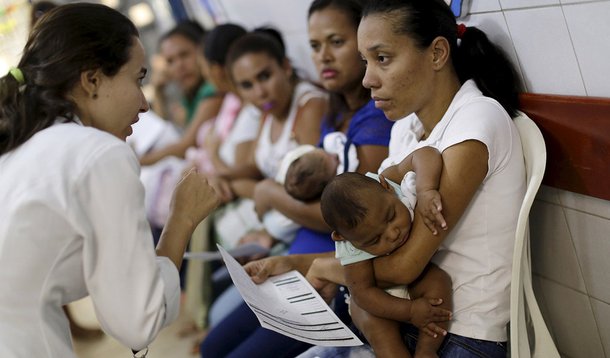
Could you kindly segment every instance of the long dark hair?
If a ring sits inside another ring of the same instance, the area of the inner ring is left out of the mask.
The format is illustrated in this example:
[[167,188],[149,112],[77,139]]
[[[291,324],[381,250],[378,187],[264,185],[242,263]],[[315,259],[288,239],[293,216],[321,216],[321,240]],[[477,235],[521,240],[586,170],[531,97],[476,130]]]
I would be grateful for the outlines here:
[[[343,12],[351,21],[356,32],[361,19],[362,13],[366,0],[314,0],[311,4],[308,11],[308,19],[315,13],[328,8],[332,8]],[[345,118],[345,114],[353,110],[349,108],[345,98],[343,94],[334,92],[330,92],[329,107],[325,120],[332,128],[339,130]],[[362,87],[361,96],[364,103],[370,98],[370,90]],[[364,70],[362,74],[364,77]]]
[[22,144],[39,131],[52,125],[57,117],[73,118],[75,103],[66,96],[77,83],[83,71],[99,69],[107,76],[114,76],[129,60],[130,50],[139,32],[130,20],[118,12],[103,5],[84,3],[78,3],[60,6],[48,12],[36,25],[30,35],[18,66],[26,82],[21,85],[10,73],[0,79],[0,155],[8,152]]
[[398,34],[406,35],[413,39],[420,48],[427,48],[437,36],[441,36],[447,39],[451,47],[452,63],[462,83],[469,79],[473,79],[483,94],[498,101],[511,116],[515,116],[518,106],[518,93],[521,87],[513,65],[501,49],[489,41],[485,33],[475,27],[467,27],[458,45],[457,25],[454,15],[448,5],[442,0],[375,0],[368,3],[363,12],[363,17],[380,13],[393,15],[394,31]]

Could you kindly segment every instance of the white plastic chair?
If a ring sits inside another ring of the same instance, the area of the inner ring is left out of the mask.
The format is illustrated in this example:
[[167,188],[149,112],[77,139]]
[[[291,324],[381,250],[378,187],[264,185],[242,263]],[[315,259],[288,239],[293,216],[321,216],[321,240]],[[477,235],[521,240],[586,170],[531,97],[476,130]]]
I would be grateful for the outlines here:
[[542,180],[546,164],[546,152],[545,143],[540,131],[534,122],[524,113],[520,113],[514,120],[520,134],[525,162],[527,179],[527,187],[526,194],[520,209],[517,226],[513,260],[510,303],[510,349],[512,358],[551,358],[560,356],[545,323],[535,297],[532,286],[531,265],[528,219],[531,207]]

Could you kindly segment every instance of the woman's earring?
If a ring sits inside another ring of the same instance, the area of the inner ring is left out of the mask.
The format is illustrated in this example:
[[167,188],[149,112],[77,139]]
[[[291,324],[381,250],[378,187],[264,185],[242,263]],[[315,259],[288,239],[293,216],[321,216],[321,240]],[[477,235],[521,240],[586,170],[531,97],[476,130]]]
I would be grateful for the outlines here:
[[92,96],[93,99],[97,99],[98,96],[97,93],[94,93]]

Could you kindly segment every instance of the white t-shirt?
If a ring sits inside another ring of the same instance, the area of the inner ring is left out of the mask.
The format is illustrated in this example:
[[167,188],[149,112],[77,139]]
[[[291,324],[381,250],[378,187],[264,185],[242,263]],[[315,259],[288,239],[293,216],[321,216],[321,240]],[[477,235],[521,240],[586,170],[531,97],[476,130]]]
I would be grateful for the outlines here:
[[452,146],[468,140],[476,140],[486,145],[489,155],[487,174],[458,223],[444,240],[432,261],[451,276],[453,283],[453,316],[449,326],[451,333],[473,338],[492,341],[507,341],[506,326],[509,320],[511,271],[515,231],[520,207],[526,190],[526,178],[523,155],[518,131],[512,120],[498,102],[481,94],[473,80],[464,83],[441,120],[426,139],[416,147],[431,146],[442,152]]
[[235,162],[235,151],[238,145],[244,142],[256,140],[260,123],[261,112],[253,105],[247,104],[242,107],[231,130],[228,135],[221,144],[219,150],[219,158],[229,166],[234,166]]
[[270,114],[265,117],[255,152],[255,160],[258,168],[265,178],[275,178],[279,169],[279,167],[285,154],[299,146],[299,144],[294,136],[294,131],[295,122],[298,118],[299,109],[305,105],[311,98],[324,98],[327,96],[325,92],[308,82],[303,81],[298,83],[295,88],[288,115],[286,119],[281,133],[274,143],[271,140],[271,130],[272,118]]
[[107,133],[75,123],[57,124],[39,132],[18,148],[0,157],[0,279],[3,287],[0,291],[0,357],[74,357],[69,327],[62,306],[89,294],[103,330],[130,348],[141,349],[150,343],[161,329],[178,316],[180,293],[178,271],[168,258],[156,257],[149,225],[145,218],[143,187],[139,180],[139,166],[136,156],[128,145]]

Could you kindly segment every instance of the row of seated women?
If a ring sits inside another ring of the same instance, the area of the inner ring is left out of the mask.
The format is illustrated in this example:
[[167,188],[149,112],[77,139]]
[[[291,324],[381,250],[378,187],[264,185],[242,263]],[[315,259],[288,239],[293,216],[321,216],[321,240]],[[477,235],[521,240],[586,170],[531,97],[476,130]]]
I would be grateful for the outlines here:
[[[320,202],[321,189],[337,174],[343,172],[374,173],[400,162],[411,152],[426,145],[437,147],[445,164],[438,187],[449,227],[430,235],[416,215],[408,243],[391,255],[375,259],[375,274],[393,283],[412,283],[445,239],[444,251],[436,254],[433,261],[448,273],[454,283],[452,326],[445,322],[431,346],[451,351],[443,341],[444,335],[467,338],[465,345],[490,356],[505,355],[506,333],[501,330],[508,320],[508,290],[510,266],[510,231],[516,218],[516,207],[523,193],[523,169],[519,167],[518,133],[505,120],[516,111],[516,84],[506,60],[496,53],[491,58],[484,48],[480,61],[459,51],[478,41],[491,45],[480,31],[458,27],[448,7],[441,1],[398,1],[314,0],[307,15],[312,58],[318,73],[317,86],[300,78],[287,57],[280,35],[267,29],[249,32],[234,24],[219,25],[198,42],[189,40],[179,27],[162,38],[161,46],[170,67],[181,61],[172,41],[181,43],[200,55],[195,63],[202,76],[197,80],[175,68],[173,78],[182,82],[184,93],[197,104],[184,107],[190,121],[180,142],[147,153],[140,159],[142,166],[150,165],[154,179],[147,194],[150,222],[161,227],[168,214],[172,188],[191,165],[205,173],[224,204],[208,220],[214,240],[229,249],[252,241],[269,249],[280,247],[288,255],[318,254],[321,260],[336,249],[330,227],[323,217]],[[259,327],[257,320],[235,289],[229,289],[216,300],[205,323],[211,330],[201,345],[201,357],[294,357],[311,346]],[[394,327],[357,313],[357,323],[379,356],[407,356],[409,352],[374,334],[379,326],[390,332]],[[489,232],[474,230],[488,200],[508,197],[506,217],[487,219]],[[466,122],[470,116],[501,116],[500,123],[484,130],[479,122]],[[341,315],[346,291],[341,290],[335,300],[335,310],[349,323],[349,315]],[[339,274],[315,277],[321,281],[350,285]],[[507,65],[505,72],[479,74],[496,62]],[[485,104],[469,106],[478,97],[497,100],[490,111]],[[463,117],[443,126],[447,134],[436,126],[458,111]],[[502,77],[506,83],[489,85],[487,75]],[[279,274],[279,260],[263,262]],[[493,343],[472,348],[471,338]],[[483,262],[488,255],[497,255],[493,263]],[[307,258],[305,267],[322,262]],[[329,272],[342,271],[328,262]],[[450,297],[442,307],[452,310]],[[509,141],[496,137],[503,130]],[[349,353],[333,351],[326,356]]]
[[[365,173],[376,170],[388,153],[387,147],[393,122],[389,121],[381,111],[375,108],[369,91],[361,85],[365,67],[357,51],[356,34],[360,8],[352,6],[359,3],[319,1],[312,6],[310,18],[312,57],[320,75],[319,82],[322,88],[300,78],[287,57],[281,38],[267,31],[255,31],[248,33],[238,25],[221,24],[205,35],[202,46],[198,47],[188,37],[193,28],[191,23],[181,24],[162,38],[160,47],[170,67],[177,61],[171,50],[181,45],[204,55],[197,62],[207,81],[206,85],[196,84],[190,88],[214,87],[214,94],[199,99],[198,108],[191,110],[191,118],[181,140],[143,155],[140,160],[144,166],[142,171],[147,187],[149,219],[153,225],[162,226],[169,212],[169,200],[174,186],[188,167],[195,164],[206,175],[226,204],[212,215],[212,223],[215,240],[227,248],[253,241],[270,249],[274,246],[288,248],[291,253],[326,252],[335,248],[328,227],[322,218],[319,202],[315,200],[298,200],[287,194],[277,179],[286,176],[286,168],[279,170],[285,155],[303,145],[323,146],[326,138],[326,149],[339,154],[325,158],[332,165],[336,159],[331,175],[345,170],[342,164],[350,160],[349,170]],[[241,302],[238,292],[231,290],[220,299],[212,312],[210,324],[214,325]],[[281,223],[258,219],[271,210],[281,213],[291,230]],[[216,117],[204,118],[210,102],[214,102],[222,98]],[[192,127],[197,127],[194,144],[190,138]],[[342,152],[344,147],[351,148],[349,155]],[[192,144],[183,150],[183,141]],[[174,73],[172,77],[178,80],[180,76]],[[189,86],[183,84],[185,94]]]

